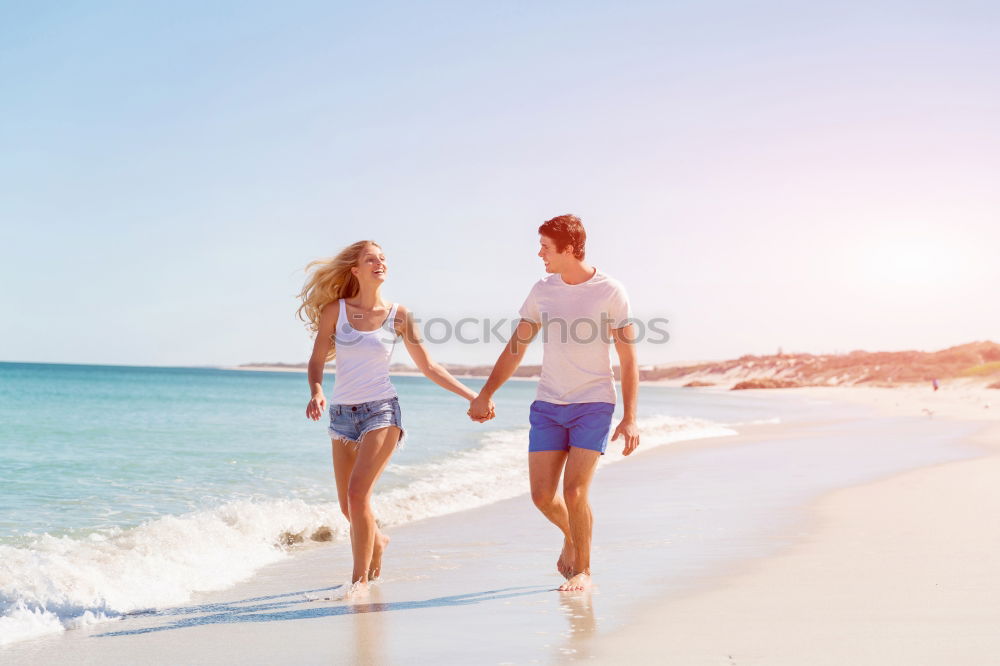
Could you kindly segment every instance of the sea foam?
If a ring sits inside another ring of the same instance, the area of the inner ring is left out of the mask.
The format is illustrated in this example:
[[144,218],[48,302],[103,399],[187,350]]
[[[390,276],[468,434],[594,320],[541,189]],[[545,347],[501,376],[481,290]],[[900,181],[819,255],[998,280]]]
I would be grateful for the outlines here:
[[[309,503],[293,499],[234,500],[209,510],[158,518],[129,529],[95,532],[84,538],[42,536],[23,546],[0,545],[0,645],[117,618],[129,612],[184,603],[194,593],[224,589],[246,579],[263,566],[287,557],[295,543],[314,541],[346,541],[349,537],[348,525],[337,503]],[[468,509],[513,497],[528,491],[526,454],[527,428],[484,432],[480,446],[429,463],[392,467],[403,483],[375,494],[373,504],[380,523],[387,527]],[[637,454],[672,442],[736,434],[733,429],[707,421],[660,416],[640,420],[642,442]],[[622,461],[623,438],[610,443],[604,464]]]

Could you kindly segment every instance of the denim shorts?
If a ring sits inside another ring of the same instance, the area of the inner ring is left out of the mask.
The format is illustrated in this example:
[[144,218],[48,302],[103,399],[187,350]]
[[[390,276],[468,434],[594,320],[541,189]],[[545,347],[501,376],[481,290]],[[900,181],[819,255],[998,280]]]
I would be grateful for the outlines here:
[[331,438],[345,440],[357,447],[368,432],[396,425],[401,431],[397,446],[402,446],[404,434],[401,422],[401,413],[398,397],[391,398],[356,404],[333,404],[329,405],[330,423],[328,430]]
[[571,446],[596,451],[603,455],[606,451],[615,404],[602,402],[576,403],[564,405],[535,400],[530,406],[529,419],[530,426],[529,437],[529,452],[552,451],[569,451]]

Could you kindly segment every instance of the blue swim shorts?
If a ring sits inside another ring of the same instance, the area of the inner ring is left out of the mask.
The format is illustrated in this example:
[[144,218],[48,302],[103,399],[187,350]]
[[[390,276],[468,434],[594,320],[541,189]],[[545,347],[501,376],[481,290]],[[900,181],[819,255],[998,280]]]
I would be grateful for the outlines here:
[[401,446],[405,434],[402,427],[400,405],[397,397],[356,404],[333,404],[329,405],[330,421],[328,432],[331,438],[345,440],[357,447],[365,435],[372,431],[391,426],[400,428],[401,433],[396,446]]
[[536,400],[531,404],[529,416],[530,429],[529,434],[529,452],[552,451],[569,451],[570,446],[597,451],[603,455],[606,451],[615,404],[603,402],[577,403],[562,405]]

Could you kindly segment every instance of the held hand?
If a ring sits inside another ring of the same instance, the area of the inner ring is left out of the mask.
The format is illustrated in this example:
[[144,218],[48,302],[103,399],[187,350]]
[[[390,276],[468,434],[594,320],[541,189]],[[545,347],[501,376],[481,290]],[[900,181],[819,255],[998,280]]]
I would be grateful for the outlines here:
[[492,400],[487,397],[479,395],[470,402],[470,407],[467,413],[473,421],[481,423],[496,417],[495,416],[495,406]]
[[323,393],[317,393],[309,402],[306,408],[306,417],[315,421],[321,418],[326,408],[327,402]]
[[617,440],[622,435],[625,439],[625,446],[623,450],[623,455],[628,456],[639,446],[640,436],[639,430],[634,420],[628,419],[624,419],[618,424],[611,441]]

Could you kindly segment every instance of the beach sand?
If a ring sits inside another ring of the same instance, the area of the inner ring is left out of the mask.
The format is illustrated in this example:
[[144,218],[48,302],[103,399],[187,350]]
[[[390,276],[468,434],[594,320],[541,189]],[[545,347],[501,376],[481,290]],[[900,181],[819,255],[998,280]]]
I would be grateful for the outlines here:
[[[834,492],[812,506],[810,524],[800,542],[782,554],[750,563],[738,573],[716,579],[708,590],[652,603],[636,614],[634,624],[601,642],[595,654],[602,663],[619,660],[652,661],[659,655],[676,664],[947,665],[1000,663],[1000,608],[996,603],[1000,590],[1000,567],[995,556],[1000,543],[1000,497],[995,480],[1000,476],[1000,457],[994,456],[924,468],[865,486]],[[990,442],[1000,441],[1000,429],[993,429]]]
[[1000,497],[996,484],[1000,468],[1000,413],[996,413],[996,394],[978,381],[951,381],[937,391],[921,384],[893,388],[835,387],[788,389],[779,392],[870,406],[880,414],[979,424],[979,430],[964,442],[977,448],[975,458],[916,469],[875,482],[830,492],[808,506],[808,521],[795,544],[779,554],[749,561],[735,574],[717,577],[695,593],[660,599],[642,609],[629,627],[603,639],[594,654],[599,661],[631,660],[648,661],[660,655],[678,664],[1000,664],[1000,609],[995,602],[1000,592],[1000,569],[995,554],[1000,544]]
[[591,494],[595,513],[595,591],[586,595],[556,593],[559,536],[524,496],[394,528],[384,576],[366,603],[339,601],[350,566],[348,549],[341,544],[311,547],[260,571],[252,579],[223,592],[199,595],[183,607],[157,610],[8,646],[0,651],[3,663],[498,663],[621,662],[695,664],[984,664],[998,661],[1000,611],[995,604],[1000,568],[995,557],[1000,496],[993,481],[999,471],[997,416],[977,402],[992,395],[937,392],[926,415],[916,386],[911,400],[897,389],[792,389],[823,407],[824,417],[800,422],[740,427],[740,435],[671,444],[600,469]]

